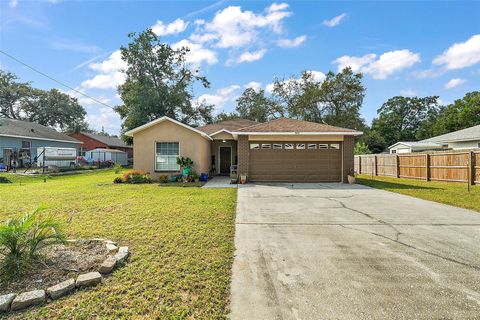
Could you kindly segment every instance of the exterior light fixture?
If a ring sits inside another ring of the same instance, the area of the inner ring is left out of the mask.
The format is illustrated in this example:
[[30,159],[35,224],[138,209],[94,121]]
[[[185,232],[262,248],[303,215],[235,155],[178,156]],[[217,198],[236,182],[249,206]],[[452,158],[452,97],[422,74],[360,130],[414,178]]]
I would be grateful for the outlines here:
[[225,143],[227,141],[224,139],[223,138],[222,143]]

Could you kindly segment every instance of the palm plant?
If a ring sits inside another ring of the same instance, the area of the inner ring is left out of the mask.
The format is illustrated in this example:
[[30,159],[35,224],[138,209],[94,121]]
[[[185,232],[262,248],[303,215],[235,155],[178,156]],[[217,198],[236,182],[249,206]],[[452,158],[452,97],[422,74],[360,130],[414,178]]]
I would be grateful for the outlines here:
[[28,213],[20,217],[13,217],[0,226],[0,252],[4,257],[2,264],[2,271],[6,271],[10,275],[16,275],[22,273],[28,266],[31,259],[37,255],[39,249],[48,245],[58,243],[62,243],[66,240],[60,223],[51,216],[41,216],[38,209],[31,213]]

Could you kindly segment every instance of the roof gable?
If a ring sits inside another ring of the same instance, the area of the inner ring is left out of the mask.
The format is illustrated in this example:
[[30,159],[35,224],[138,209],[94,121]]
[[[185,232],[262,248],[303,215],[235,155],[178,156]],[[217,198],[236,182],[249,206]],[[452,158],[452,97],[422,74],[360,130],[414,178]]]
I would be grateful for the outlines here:
[[423,140],[421,142],[446,142],[463,141],[480,140],[480,125],[475,126],[456,131],[441,135]]
[[52,141],[74,143],[81,144],[82,142],[75,139],[65,134],[59,132],[51,128],[32,122],[17,120],[12,119],[0,118],[0,136],[5,136],[23,138]]
[[261,134],[274,133],[293,133],[316,134],[333,134],[356,135],[361,135],[362,132],[350,129],[332,126],[324,124],[288,118],[279,118],[265,123],[261,123],[240,129],[235,132],[237,134],[253,134],[257,133]]
[[165,121],[168,121],[177,125],[181,126],[185,128],[193,131],[197,133],[210,140],[213,140],[206,133],[199,130],[183,123],[166,116],[157,119],[138,127],[133,129],[126,132],[125,135],[133,137],[134,134],[138,132],[142,131],[148,128],[159,124]]

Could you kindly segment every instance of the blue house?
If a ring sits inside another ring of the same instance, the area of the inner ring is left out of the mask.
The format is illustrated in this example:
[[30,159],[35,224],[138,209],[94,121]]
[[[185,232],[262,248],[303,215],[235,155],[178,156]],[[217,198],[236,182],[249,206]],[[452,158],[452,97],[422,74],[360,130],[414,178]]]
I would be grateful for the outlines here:
[[34,161],[37,156],[37,149],[41,147],[78,148],[81,142],[65,134],[59,132],[51,128],[36,123],[12,119],[0,118],[0,163],[10,167],[14,166],[19,167],[28,167]]

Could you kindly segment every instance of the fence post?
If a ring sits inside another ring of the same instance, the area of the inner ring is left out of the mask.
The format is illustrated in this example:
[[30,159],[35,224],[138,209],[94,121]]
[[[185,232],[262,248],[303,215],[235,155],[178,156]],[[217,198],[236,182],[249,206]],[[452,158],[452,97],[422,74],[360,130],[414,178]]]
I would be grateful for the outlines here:
[[425,155],[426,157],[425,161],[426,165],[426,181],[430,181],[430,155],[428,153]]
[[376,176],[378,175],[377,168],[377,157],[378,156],[374,155],[374,175]]
[[358,157],[358,167],[359,171],[358,174],[361,174],[362,172],[362,162],[361,164],[362,160],[362,156],[360,154]]
[[471,151],[469,152],[468,169],[468,181],[469,185],[473,185],[475,184],[474,180],[475,175],[474,174],[474,170],[476,165],[475,162],[475,155],[473,151]]
[[400,155],[396,154],[396,177],[399,178],[400,178],[400,165],[399,156]]

